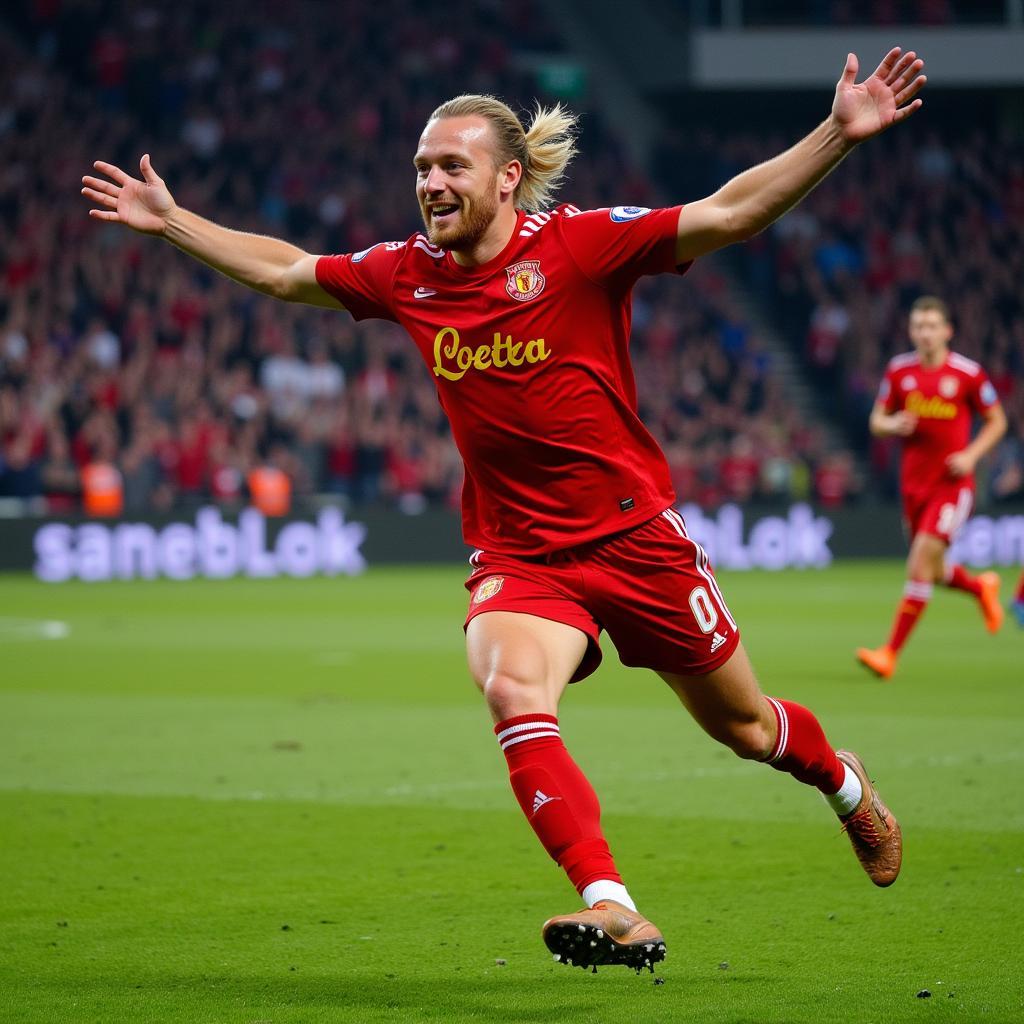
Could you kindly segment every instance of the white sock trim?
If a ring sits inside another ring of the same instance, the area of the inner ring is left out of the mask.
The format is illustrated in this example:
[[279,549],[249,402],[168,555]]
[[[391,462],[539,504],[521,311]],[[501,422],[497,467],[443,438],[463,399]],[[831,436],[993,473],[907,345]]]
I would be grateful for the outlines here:
[[777,762],[786,752],[789,736],[789,727],[788,716],[782,704],[775,698],[765,695],[765,698],[775,710],[778,730],[776,740],[772,750],[764,761],[770,764]]
[[858,805],[862,799],[863,789],[859,778],[849,765],[844,764],[845,776],[843,784],[835,794],[823,794],[824,798],[831,808],[840,816],[851,813]]
[[930,601],[933,595],[933,584],[921,581],[906,581],[904,588],[904,596],[922,601]]
[[613,900],[636,912],[636,907],[625,886],[620,883],[609,880],[598,880],[586,886],[582,893],[582,897],[587,906],[591,907],[597,902],[603,900]]

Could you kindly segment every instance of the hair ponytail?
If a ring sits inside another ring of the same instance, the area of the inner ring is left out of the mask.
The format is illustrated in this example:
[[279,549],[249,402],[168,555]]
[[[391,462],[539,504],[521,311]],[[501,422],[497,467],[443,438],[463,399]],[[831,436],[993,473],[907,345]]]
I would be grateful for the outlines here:
[[517,191],[518,205],[529,212],[535,212],[549,206],[554,194],[563,182],[568,165],[577,152],[576,141],[577,117],[557,102],[552,108],[544,108],[538,102],[529,127],[525,133],[526,155],[523,178]]
[[495,138],[495,162],[499,165],[516,159],[522,164],[523,174],[514,197],[515,205],[530,213],[539,212],[551,204],[555,193],[564,180],[566,168],[577,151],[576,144],[577,117],[559,103],[548,109],[537,103],[528,129],[524,129],[518,117],[505,103],[490,95],[467,94],[456,97],[439,106],[431,115],[430,120],[468,116],[479,116],[491,123]]

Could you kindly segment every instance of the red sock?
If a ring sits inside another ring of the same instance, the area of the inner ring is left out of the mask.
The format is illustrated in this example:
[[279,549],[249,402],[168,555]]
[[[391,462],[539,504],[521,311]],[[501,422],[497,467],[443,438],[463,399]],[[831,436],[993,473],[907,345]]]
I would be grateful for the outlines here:
[[595,792],[564,746],[555,716],[532,714],[509,718],[494,727],[507,760],[512,789],[528,821],[549,854],[563,868],[579,893],[592,882],[600,880],[622,882],[600,828],[600,806]]
[[904,589],[904,598],[897,611],[888,645],[895,653],[900,651],[927,605],[933,590],[933,584],[909,580]]
[[1024,573],[1023,571],[1018,582],[1015,597],[1015,601],[1024,602]]
[[979,598],[983,590],[977,578],[971,575],[959,564],[948,566],[946,570],[945,582],[948,587],[965,591]]
[[810,710],[796,703],[765,697],[777,717],[778,733],[775,745],[765,761],[777,770],[787,772],[803,783],[815,786],[825,794],[837,793],[845,779],[845,767],[829,743],[819,722]]

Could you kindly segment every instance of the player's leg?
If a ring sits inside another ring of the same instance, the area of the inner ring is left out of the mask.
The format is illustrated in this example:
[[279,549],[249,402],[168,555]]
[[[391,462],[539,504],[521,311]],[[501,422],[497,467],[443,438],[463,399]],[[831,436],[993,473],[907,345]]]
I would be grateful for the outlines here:
[[1016,587],[1015,595],[1012,601],[1011,606],[1019,625],[1024,629],[1024,571],[1022,571]]
[[557,716],[559,700],[587,650],[588,636],[573,626],[527,614],[496,611],[476,615],[467,626],[467,652],[471,675],[484,695],[495,723],[495,732],[507,760],[512,788],[526,817],[551,857],[560,865],[588,904],[610,897],[635,910],[616,869],[600,825],[600,806],[595,792],[561,740]]
[[895,670],[898,656],[924,612],[932,596],[934,584],[942,580],[944,572],[944,559],[947,548],[946,540],[926,532],[917,532],[913,538],[907,561],[906,576],[902,600],[897,608],[886,644],[877,649],[859,648],[856,656],[863,665],[882,678],[890,678]]
[[878,797],[858,757],[850,752],[833,750],[813,712],[801,705],[763,695],[742,644],[738,644],[730,659],[707,675],[695,676],[658,672],[707,734],[730,748],[739,756],[768,763],[772,767],[819,789],[845,826],[860,861],[875,884],[885,886],[894,882],[900,868],[902,843],[898,824]]
[[[974,597],[977,602],[989,632],[996,633],[1002,625],[1004,612],[999,600],[1000,578],[996,572],[988,572],[973,576],[961,565],[947,561],[942,568],[942,574],[935,580],[952,589],[960,590]],[[974,501],[973,488],[961,486],[955,490],[949,490],[939,501],[937,511],[928,513],[922,525],[923,530],[936,536],[948,545],[970,516]]]
[[656,927],[639,915],[615,865],[600,825],[600,806],[593,788],[568,752],[560,736],[557,715],[559,699],[587,652],[589,637],[575,627],[528,614],[495,611],[478,614],[467,625],[467,653],[471,674],[487,701],[509,769],[511,786],[526,818],[551,857],[563,868],[590,910],[550,920],[544,924],[543,937],[556,958],[573,966],[621,963],[638,969],[664,957],[664,942]]
[[976,576],[969,573],[961,564],[947,563],[944,569],[942,581],[946,587],[964,592],[974,597],[982,614],[987,631],[994,634],[998,632],[1002,625],[1004,614],[999,595],[1001,580],[997,572],[991,571],[981,573]]
[[[831,796],[839,792],[847,781],[848,775],[813,714],[803,706],[763,696],[744,648],[741,642],[725,664],[706,675],[692,676],[662,672],[658,673],[676,694],[698,724],[713,738],[743,758],[766,762]],[[847,811],[859,800],[856,784],[851,782],[851,794],[841,798],[838,810]]]
[[833,750],[814,714],[800,705],[763,696],[739,638],[739,628],[725,601],[705,551],[688,534],[680,513],[670,508],[647,523],[600,546],[582,566],[595,613],[609,633],[624,664],[652,668],[669,684],[696,720],[708,733],[742,757],[764,761],[819,789],[841,817],[863,865],[876,884],[887,885],[895,879],[899,864],[899,829],[879,801],[856,755]]
[[484,696],[495,723],[500,724],[512,717],[529,716],[557,716],[558,705],[564,691],[586,652],[589,641],[585,633],[571,625],[532,615],[503,611],[490,611],[478,615],[466,626],[467,657],[472,678]]

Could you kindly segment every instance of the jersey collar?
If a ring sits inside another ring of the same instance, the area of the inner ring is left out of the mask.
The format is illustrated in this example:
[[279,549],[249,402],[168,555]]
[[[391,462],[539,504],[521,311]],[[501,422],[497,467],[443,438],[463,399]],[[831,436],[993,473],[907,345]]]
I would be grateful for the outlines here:
[[454,259],[450,250],[445,250],[445,259],[449,269],[456,274],[467,278],[488,276],[509,259],[513,250],[520,242],[520,231],[526,216],[525,212],[517,209],[517,219],[510,238],[505,247],[495,256],[485,263],[469,267],[458,264]]

